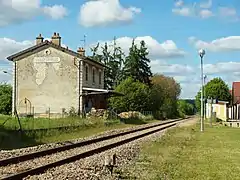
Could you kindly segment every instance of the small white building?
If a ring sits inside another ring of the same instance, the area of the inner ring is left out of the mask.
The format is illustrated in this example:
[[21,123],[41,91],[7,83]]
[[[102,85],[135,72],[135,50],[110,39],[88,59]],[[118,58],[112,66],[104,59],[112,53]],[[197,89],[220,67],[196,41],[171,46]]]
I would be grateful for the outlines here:
[[[227,121],[229,118],[228,107],[228,103],[230,102],[224,101],[218,101],[218,104],[212,104],[212,109],[213,107],[212,111],[214,114],[214,112],[216,113],[216,117],[219,119],[224,120],[222,121]],[[206,118],[210,118],[211,116],[211,103],[206,103]]]

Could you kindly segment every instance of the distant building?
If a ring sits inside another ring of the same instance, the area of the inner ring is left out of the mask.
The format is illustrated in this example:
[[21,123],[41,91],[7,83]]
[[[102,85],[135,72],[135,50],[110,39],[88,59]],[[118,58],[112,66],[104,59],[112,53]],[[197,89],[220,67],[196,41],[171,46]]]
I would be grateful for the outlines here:
[[[106,96],[104,95],[112,93],[104,89],[104,65],[90,58],[85,56],[85,51],[83,48],[79,48],[76,52],[64,47],[62,47],[60,33],[54,33],[50,41],[45,40],[40,34],[36,39],[36,44],[29,48],[8,57],[7,59],[13,62],[13,111],[15,107],[19,115],[34,114],[39,117],[49,114],[53,117],[53,114],[56,118],[65,112],[62,111],[67,111],[72,107],[77,111],[83,112],[85,110],[89,111],[93,106],[97,109],[102,109],[106,108]],[[95,91],[95,95],[89,95],[92,93],[94,94]]]
[[[212,112],[216,114],[216,118],[221,119],[223,121],[227,121],[228,119],[228,103],[230,102],[224,101],[218,101],[218,103],[216,104],[212,104]],[[211,116],[211,103],[206,103],[206,118],[210,118]]]
[[240,82],[233,82],[232,86],[232,90],[230,90],[230,92],[232,96],[231,106],[229,108],[229,118],[232,119],[240,119]]

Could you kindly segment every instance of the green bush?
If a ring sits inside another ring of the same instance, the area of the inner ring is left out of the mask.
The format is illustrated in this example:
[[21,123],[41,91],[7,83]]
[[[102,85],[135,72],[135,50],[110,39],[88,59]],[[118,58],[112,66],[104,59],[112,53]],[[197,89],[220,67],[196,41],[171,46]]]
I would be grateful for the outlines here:
[[180,117],[184,117],[186,115],[193,115],[194,113],[194,106],[186,101],[184,100],[179,100],[178,103],[178,112]]
[[117,97],[113,97],[109,99],[110,105],[111,107],[115,109],[119,112],[135,111],[139,111],[139,112],[143,111],[150,110],[150,90],[148,86],[138,81],[134,81],[133,78],[129,77],[129,78],[123,81],[116,87],[115,91],[118,92],[125,94],[123,95],[125,96]]
[[0,84],[0,114],[8,115],[11,114],[12,110],[12,86],[9,84],[3,83],[5,84]]

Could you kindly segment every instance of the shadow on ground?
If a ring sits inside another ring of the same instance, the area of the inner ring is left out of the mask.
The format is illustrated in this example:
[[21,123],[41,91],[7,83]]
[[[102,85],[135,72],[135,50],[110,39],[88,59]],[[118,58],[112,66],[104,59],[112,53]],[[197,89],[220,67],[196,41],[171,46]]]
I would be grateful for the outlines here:
[[132,118],[127,119],[121,118],[121,122],[122,122],[126,124],[135,124],[136,125],[147,124],[147,122],[145,120],[141,119],[136,119],[138,118],[130,119]]
[[7,130],[3,128],[0,127],[0,150],[7,150],[20,148],[37,145],[41,143],[37,143],[34,139],[34,137],[27,136],[26,133],[18,131],[19,130]]

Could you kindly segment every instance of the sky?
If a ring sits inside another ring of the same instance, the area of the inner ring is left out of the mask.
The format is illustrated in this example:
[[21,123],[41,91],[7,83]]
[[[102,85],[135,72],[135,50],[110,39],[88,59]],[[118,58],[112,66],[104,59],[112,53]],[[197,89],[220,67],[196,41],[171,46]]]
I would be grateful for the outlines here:
[[86,40],[87,55],[91,55],[90,48],[98,42],[102,43],[107,42],[112,43],[114,37],[117,38],[116,42],[127,53],[133,38],[135,38],[137,43],[144,39],[149,51],[150,65],[153,73],[160,73],[175,78],[176,81],[180,83],[182,89],[181,98],[194,98],[201,85],[199,49],[204,49],[206,53],[203,59],[204,75],[207,75],[207,82],[216,77],[222,78],[231,87],[233,81],[240,81],[240,0],[148,0],[73,0],[69,1],[63,0],[0,0],[0,82],[7,82],[11,83],[12,78],[10,74],[4,74],[3,71],[12,71],[12,64],[6,60],[6,57],[19,51],[34,45],[35,38],[41,33],[44,38],[50,38],[54,32],[59,32],[63,43],[71,49],[76,50],[80,47],[84,46],[83,40],[85,34]]

